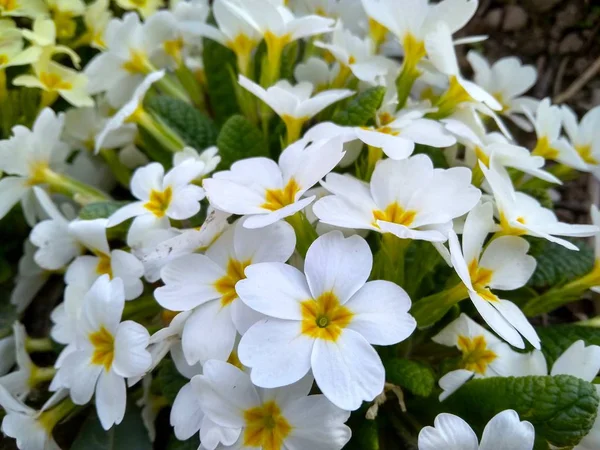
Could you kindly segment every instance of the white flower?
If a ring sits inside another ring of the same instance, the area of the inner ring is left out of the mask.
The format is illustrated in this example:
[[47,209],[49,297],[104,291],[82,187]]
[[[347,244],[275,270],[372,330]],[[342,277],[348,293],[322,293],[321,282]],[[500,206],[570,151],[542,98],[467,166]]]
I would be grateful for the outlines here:
[[335,89],[323,91],[313,96],[314,86],[308,82],[301,82],[293,87],[287,80],[281,80],[266,90],[242,75],[239,75],[239,84],[256,96],[273,109],[286,125],[288,133],[288,142],[297,140],[304,123],[329,106],[354,94],[354,92],[346,89]]
[[478,311],[486,322],[495,332],[512,345],[518,348],[524,348],[523,335],[535,348],[540,349],[540,341],[534,329],[520,310],[514,303],[499,298],[489,289],[513,290],[524,286],[535,270],[537,260],[527,254],[529,243],[518,236],[503,236],[493,239],[484,249],[484,242],[490,231],[494,228],[492,203],[485,203],[474,208],[468,215],[463,229],[462,250],[455,233],[451,230],[449,238],[451,258],[455,270],[467,289],[469,297]]
[[311,83],[314,87],[314,91],[319,92],[328,89],[338,74],[340,69],[337,64],[330,67],[324,60],[316,57],[310,57],[305,62],[301,62],[297,64],[294,70],[294,78],[299,82],[306,82]]
[[14,365],[16,361],[15,342],[14,336],[10,335],[1,339],[0,340],[0,376],[5,375]]
[[115,107],[120,107],[131,97],[135,89],[142,81],[146,75],[156,70],[149,60],[155,48],[156,43],[150,36],[136,13],[127,13],[120,19],[115,18],[110,21],[105,31],[104,38],[106,45],[106,50],[95,56],[87,65],[84,72],[89,78],[88,90],[91,95],[106,92],[109,103]]
[[[479,325],[463,313],[431,339],[439,344],[458,348],[462,355],[457,369],[447,373],[439,381],[440,386],[443,390],[439,400],[442,401],[472,378],[478,378],[500,376],[523,376],[529,373],[523,373],[523,358],[530,358],[530,354],[525,355],[515,352],[505,343]],[[535,352],[536,357],[542,356],[540,352]]]
[[163,0],[146,0],[142,1],[130,0],[117,0],[116,3],[122,8],[126,10],[136,10],[145,18],[152,17],[163,4]]
[[107,227],[113,227],[131,218],[135,217],[129,229],[127,240],[128,245],[135,247],[140,246],[144,239],[144,234],[152,230],[168,228],[170,224],[169,219],[180,220],[188,219],[200,211],[200,202],[204,197],[204,189],[191,183],[204,171],[204,163],[192,160],[187,160],[176,166],[165,174],[163,166],[159,163],[155,162],[136,170],[131,180],[131,192],[138,200],[119,209],[109,217]]
[[271,450],[286,448],[307,449],[339,450],[350,440],[351,430],[343,424],[349,417],[349,413],[338,408],[331,403],[322,395],[308,395],[312,384],[312,377],[307,377],[296,384],[278,389],[261,389],[253,386],[248,375],[230,364],[214,360],[206,363],[203,374],[192,379],[190,390],[197,396],[205,416],[200,432],[203,448],[209,450],[231,446],[235,448],[256,448]]
[[573,146],[563,137],[561,137],[561,133],[564,116],[563,111],[559,106],[551,105],[550,98],[545,98],[540,102],[536,112],[535,119],[531,116],[531,112],[526,110],[530,119],[534,125],[537,138],[537,144],[532,153],[579,170],[586,170],[586,164],[584,160]]
[[[594,271],[598,271],[600,267],[600,212],[597,206],[592,204],[590,208],[590,215],[592,220],[592,224],[599,228],[595,234],[594,239],[594,248],[595,260]],[[591,290],[595,292],[600,293],[600,285],[591,288]]]
[[539,101],[531,97],[522,95],[535,85],[537,77],[537,70],[532,65],[522,65],[519,59],[515,57],[509,57],[501,58],[491,65],[482,55],[475,51],[469,51],[467,58],[474,71],[474,82],[493,95],[502,106],[501,114],[509,118],[517,125],[526,131],[532,131],[531,124],[519,115],[525,114],[525,109],[535,110]]
[[137,84],[131,96],[127,102],[106,122],[102,130],[96,135],[95,140],[94,152],[97,153],[105,146],[105,140],[110,136],[112,136],[126,124],[129,122],[135,122],[144,111],[141,107],[144,97],[153,84],[159,80],[165,75],[165,71],[156,71],[148,74],[141,82]]
[[370,84],[375,84],[378,78],[386,75],[388,71],[394,65],[388,59],[380,55],[377,55],[375,45],[369,37],[363,39],[353,34],[351,31],[344,29],[342,23],[338,22],[331,36],[330,42],[316,41],[315,45],[328,51],[341,66],[340,74],[341,73],[339,85],[344,85],[350,72],[360,80]]
[[11,294],[10,303],[16,306],[17,312],[22,313],[31,303],[39,291],[50,277],[50,272],[43,269],[34,261],[34,255],[36,251],[36,247],[27,239],[24,243],[23,255],[19,261],[18,268],[18,273],[15,279],[15,286]]
[[80,255],[84,250],[75,237],[70,234],[69,229],[69,222],[54,204],[46,192],[36,186],[33,189],[40,205],[48,216],[48,219],[42,221],[35,225],[30,235],[29,239],[38,249],[35,253],[34,258],[35,262],[41,267],[47,270],[58,270],[64,267],[68,264],[76,257]]
[[490,169],[480,164],[480,166],[493,193],[498,213],[502,233],[508,235],[528,235],[543,238],[573,250],[578,250],[577,246],[566,240],[555,236],[567,236],[584,237],[591,236],[598,231],[598,227],[591,225],[570,224],[559,222],[554,212],[541,206],[537,200],[521,192],[515,191],[509,177],[498,170],[495,166],[493,158]]
[[53,427],[73,409],[73,405],[66,402],[59,403],[65,396],[65,392],[57,392],[43,405],[40,411],[36,411],[12,396],[4,387],[0,384],[0,406],[7,412],[2,421],[2,431],[5,435],[16,439],[17,447],[21,450],[61,450],[52,437]]
[[442,242],[447,240],[448,232],[452,226],[452,220],[465,214],[478,202],[481,195],[480,191],[470,184],[471,172],[468,168],[435,169],[430,159],[425,155],[417,155],[408,159],[397,161],[389,159],[383,160],[378,163],[371,179],[370,185],[347,175],[329,174],[322,186],[335,195],[323,197],[313,207],[314,213],[322,222],[346,228],[366,229],[386,233],[391,233],[402,239],[412,239]]
[[104,38],[105,31],[112,17],[112,12],[109,7],[109,0],[96,0],[92,3],[88,4],[84,13],[83,17],[86,28],[86,38],[89,42],[89,45],[100,50],[105,48],[106,44]]
[[20,399],[26,399],[30,392],[45,377],[38,377],[36,372],[38,368],[32,361],[25,347],[27,338],[25,327],[19,322],[13,323],[13,331],[17,369],[5,375],[0,377],[0,386],[4,387],[10,394]]
[[520,421],[518,414],[513,410],[505,410],[494,416],[485,427],[480,444],[477,440],[477,435],[465,421],[459,417],[448,413],[442,413],[437,416],[434,422],[434,427],[428,426],[422,429],[419,434],[418,443],[419,450],[438,450],[442,449],[455,450],[497,450],[501,449],[520,450],[532,450],[535,438],[535,431],[533,425],[526,421]]
[[191,147],[185,147],[182,151],[178,152],[173,155],[173,165],[178,166],[187,160],[191,160],[204,163],[204,167],[201,173],[197,178],[202,178],[213,172],[221,161],[221,158],[218,154],[218,149],[216,146],[212,146],[199,153],[197,150]]
[[270,159],[261,157],[244,159],[233,164],[230,170],[215,173],[212,178],[204,180],[203,185],[211,205],[218,209],[233,214],[250,215],[243,225],[248,228],[260,228],[276,222],[301,210],[313,201],[315,197],[301,198],[303,194],[336,166],[344,154],[341,141],[337,139],[312,142],[308,147],[305,140],[298,141],[286,148],[279,157],[279,165]]
[[367,282],[372,268],[372,254],[366,241],[358,236],[344,238],[341,232],[334,231],[316,239],[307,252],[303,274],[294,267],[280,263],[264,263],[246,267],[246,279],[239,282],[236,289],[242,301],[255,310],[270,317],[255,324],[243,335],[239,348],[239,360],[251,369],[252,382],[261,387],[280,387],[299,381],[311,368],[319,387],[331,402],[344,409],[353,410],[359,408],[363,400],[370,401],[383,391],[385,372],[380,359],[372,345],[393,345],[407,338],[417,326],[414,318],[408,313],[411,303],[406,291],[391,282],[380,280]]
[[26,203],[28,194],[31,194],[32,185],[44,183],[48,171],[62,166],[67,156],[68,148],[60,139],[64,119],[62,114],[57,115],[49,108],[45,108],[38,116],[31,130],[19,125],[12,128],[12,138],[0,142],[0,170],[9,175],[3,177],[0,181],[0,218],[4,217],[17,202],[22,201],[26,219],[33,225],[33,213],[30,207],[31,203]]
[[80,256],[75,259],[68,268],[64,278],[67,285],[74,284],[81,286],[84,290],[90,288],[97,278],[103,275],[107,275],[111,278],[121,278],[124,285],[126,300],[136,299],[143,292],[143,284],[140,278],[143,274],[143,265],[135,256],[128,252],[119,249],[111,250],[106,235],[107,219],[95,219],[93,220],[77,220],[69,223],[69,231],[77,240],[93,254]]
[[38,17],[48,15],[48,10],[47,6],[43,0],[15,0],[17,1],[4,3],[0,5],[0,10],[2,15],[20,17],[26,17],[34,19]]
[[28,65],[34,63],[39,58],[40,52],[38,48],[32,47],[23,50],[23,37],[20,29],[12,19],[4,19],[0,20],[0,44],[2,59],[0,63],[0,69],[4,70],[8,67],[23,65]]
[[279,222],[264,228],[253,230],[245,229],[243,220],[239,220],[235,226],[229,228],[207,250],[205,255],[193,254],[181,257],[166,265],[161,271],[161,278],[166,285],[155,290],[155,296],[159,304],[168,310],[179,311],[195,310],[186,322],[183,329],[182,338],[183,349],[188,363],[193,364],[211,359],[227,360],[233,349],[237,331],[242,334],[261,317],[238,299],[237,284],[240,280],[245,278],[245,269],[253,264],[271,262],[286,262],[293,252],[296,244],[295,235],[291,226],[284,222]]
[[600,107],[596,107],[590,110],[584,115],[579,123],[575,114],[568,106],[562,104],[561,109],[563,121],[563,125],[569,139],[571,145],[577,152],[586,165],[588,171],[591,171],[596,177],[600,176],[600,139],[597,132],[600,126]]
[[70,390],[70,396],[75,404],[87,404],[95,393],[96,410],[102,426],[106,430],[122,421],[126,405],[126,389],[125,378],[138,376],[145,373],[151,364],[151,358],[146,349],[150,335],[144,327],[132,321],[120,322],[124,306],[124,290],[122,281],[118,278],[111,281],[107,275],[103,275],[94,284],[85,297],[75,343],[76,349],[65,358],[59,370]]

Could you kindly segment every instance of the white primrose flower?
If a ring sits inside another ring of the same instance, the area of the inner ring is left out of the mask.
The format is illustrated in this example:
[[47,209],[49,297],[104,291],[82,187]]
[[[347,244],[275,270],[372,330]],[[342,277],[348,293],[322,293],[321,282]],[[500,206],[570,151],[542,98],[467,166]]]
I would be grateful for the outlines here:
[[200,152],[191,147],[184,147],[182,151],[178,152],[173,155],[173,165],[177,166],[188,160],[191,160],[203,163],[205,167],[197,178],[202,178],[213,172],[221,161],[221,158],[218,154],[218,148],[215,146],[211,146]]
[[106,275],[102,275],[94,284],[86,295],[84,300],[75,343],[76,350],[66,356],[59,370],[69,389],[71,398],[75,404],[87,404],[94,394],[97,413],[103,428],[107,430],[122,421],[126,406],[126,387],[125,378],[139,376],[147,371],[151,363],[151,357],[146,349],[149,339],[148,331],[138,323],[131,321],[121,321],[125,300],[123,282],[118,278],[112,280]]
[[29,237],[30,241],[38,248],[34,255],[35,262],[41,267],[47,270],[58,270],[64,267],[85,251],[83,247],[69,231],[69,221],[59,210],[45,191],[35,185],[33,188],[38,202],[49,218],[36,224]]
[[191,391],[197,396],[205,416],[200,431],[202,444],[201,449],[211,450],[229,448],[254,448],[266,450],[301,449],[340,450],[351,438],[351,431],[344,423],[349,417],[350,413],[335,406],[322,395],[308,395],[312,385],[312,377],[305,377],[296,384],[276,389],[262,389],[254,386],[247,374],[234,366],[220,361],[211,360],[205,364],[204,374],[193,378],[191,382]]
[[471,427],[460,417],[446,413],[441,413],[435,418],[434,427],[429,426],[425,427],[420,431],[418,439],[418,450],[437,450],[441,449],[454,450],[532,450],[535,438],[535,431],[533,425],[527,421],[521,421],[517,413],[513,410],[505,410],[494,416],[486,425],[480,442]]
[[281,80],[266,90],[242,75],[238,79],[240,85],[249,91],[273,109],[286,125],[288,133],[288,142],[293,135],[292,142],[296,140],[304,123],[329,106],[354,94],[354,91],[343,89],[333,89],[320,92],[313,96],[314,86],[308,82],[301,82],[293,87],[287,80]]
[[16,362],[15,340],[14,336],[10,335],[1,339],[0,340],[0,376],[4,375],[9,372]]
[[499,298],[490,289],[514,290],[524,286],[535,270],[537,260],[527,254],[529,243],[518,236],[502,236],[492,240],[484,249],[484,242],[490,231],[494,230],[493,209],[491,202],[476,206],[470,211],[465,222],[462,238],[462,250],[454,231],[450,231],[449,242],[452,263],[456,272],[468,290],[468,295],[477,310],[485,321],[495,332],[512,345],[518,348],[525,348],[521,335],[527,339],[536,349],[540,349],[540,340],[536,332],[520,309],[512,302]]
[[[592,222],[598,229],[594,236],[594,250],[595,262],[593,271],[596,272],[600,269],[600,212],[597,206],[592,204],[590,208],[590,215]],[[595,292],[600,293],[600,285],[591,288],[591,290]]]
[[17,446],[20,450],[60,450],[52,435],[53,427],[72,411],[73,405],[69,402],[62,401],[66,395],[65,391],[57,392],[37,411],[12,396],[4,387],[0,384],[0,405],[7,414],[3,417],[1,430],[5,435],[15,439]]
[[571,145],[577,152],[586,165],[587,170],[593,173],[597,178],[600,177],[600,139],[597,132],[600,127],[600,107],[596,107],[588,111],[582,118],[579,123],[576,115],[567,105],[562,105],[561,109],[563,121],[563,125]]
[[388,159],[378,162],[369,185],[348,175],[329,174],[322,185],[334,195],[324,197],[316,202],[313,208],[314,213],[322,222],[341,227],[372,230],[383,233],[391,233],[402,239],[414,239],[435,242],[445,242],[452,227],[452,220],[465,214],[480,200],[481,192],[470,184],[471,173],[469,169],[460,167],[443,170],[434,168],[430,158],[425,155],[416,155],[407,159],[398,161]]
[[288,385],[302,378],[312,369],[318,386],[331,402],[342,409],[353,410],[359,408],[363,400],[370,401],[383,391],[385,372],[380,358],[371,345],[393,345],[407,338],[415,330],[416,322],[408,312],[412,303],[405,291],[394,283],[381,280],[367,282],[372,268],[372,254],[366,241],[357,235],[345,239],[340,231],[333,231],[320,237],[311,245],[306,256],[303,274],[294,267],[280,263],[264,263],[246,267],[246,279],[239,282],[236,289],[242,301],[253,309],[270,317],[256,323],[243,336],[239,346],[239,359],[245,365],[252,368],[251,377],[256,386],[271,388]]
[[311,83],[314,87],[315,92],[320,92],[329,88],[338,74],[340,69],[339,64],[335,64],[330,67],[328,63],[322,59],[312,56],[305,61],[297,64],[294,70],[294,77],[299,83],[304,82]]
[[106,44],[104,38],[105,31],[109,23],[113,16],[112,12],[109,7],[110,3],[109,0],[97,0],[87,5],[83,18],[86,28],[86,39],[91,47],[101,50],[105,48]]
[[46,16],[48,13],[48,8],[46,4],[43,0],[17,0],[13,2],[8,2],[0,4],[0,10],[3,16],[26,17],[33,19],[42,16]]
[[15,279],[15,286],[11,294],[10,300],[11,304],[15,305],[17,312],[22,313],[31,303],[37,294],[45,284],[50,277],[50,272],[41,268],[34,260],[34,255],[37,249],[29,240],[25,240],[23,247],[23,255],[20,259],[18,265],[18,273]]
[[[447,76],[449,80],[449,88],[434,105],[438,107],[438,114],[444,117],[449,115],[457,109],[464,105],[473,106],[483,113],[492,117],[500,124],[500,121],[494,111],[502,111],[502,104],[483,88],[474,82],[467,80],[461,75],[452,39],[451,30],[445,22],[440,21],[427,36],[425,42],[429,62],[440,72]],[[465,0],[451,0],[455,3],[465,3]],[[476,0],[468,3],[476,4]]]
[[[441,402],[452,394],[470,379],[475,378],[502,376],[523,376],[530,373],[524,373],[523,364],[524,358],[539,357],[543,360],[543,355],[539,352],[525,355],[513,351],[509,346],[463,313],[431,339],[439,344],[458,348],[462,354],[457,370],[450,371],[439,380],[439,384],[443,391],[439,398]],[[531,366],[526,364],[525,368]]]
[[491,65],[480,53],[472,50],[468,52],[467,59],[474,71],[474,82],[495,97],[502,106],[501,114],[508,118],[525,131],[533,131],[530,123],[522,117],[526,109],[534,111],[540,101],[535,98],[523,95],[534,86],[537,78],[537,69],[530,65],[523,65],[518,58],[514,57],[501,58]]
[[119,249],[111,250],[106,235],[107,219],[95,219],[93,220],[75,220],[69,224],[69,232],[93,255],[85,255],[77,257],[69,266],[65,275],[65,281],[67,285],[73,284],[81,286],[83,290],[89,289],[100,276],[107,275],[111,278],[121,278],[125,291],[125,297],[128,301],[136,298],[143,292],[143,284],[140,279],[144,271],[142,263],[131,253]]
[[64,166],[64,162],[68,153],[68,147],[60,139],[64,121],[63,114],[57,114],[49,108],[45,108],[38,116],[30,130],[21,125],[17,125],[12,128],[12,138],[0,141],[0,169],[6,174],[0,181],[0,218],[4,217],[17,202],[21,201],[26,219],[32,226],[35,222],[35,214],[31,200],[33,185],[45,182],[47,172]]
[[140,246],[144,239],[144,235],[155,229],[164,229],[170,226],[169,219],[180,220],[188,219],[200,211],[200,201],[205,197],[204,190],[200,187],[193,184],[193,180],[199,177],[203,172],[205,167],[204,163],[190,159],[174,167],[165,174],[162,164],[155,162],[149,164],[136,170],[131,180],[131,192],[138,200],[122,207],[110,216],[107,223],[107,227],[113,227],[133,217],[135,217],[128,231],[127,240],[128,245],[132,247]]
[[116,0],[116,3],[122,8],[126,10],[134,10],[138,11],[143,18],[148,18],[153,16],[164,3],[163,0],[146,0],[142,1],[130,0]]
[[490,169],[480,164],[482,170],[494,196],[502,234],[519,236],[528,235],[543,238],[572,250],[578,250],[577,246],[570,242],[557,236],[589,237],[598,231],[598,226],[591,225],[570,224],[559,222],[554,212],[541,206],[537,200],[521,192],[515,190],[506,172],[502,173],[495,167],[495,163],[492,158]]
[[243,223],[246,228],[260,228],[276,222],[300,211],[313,201],[315,197],[301,198],[307,190],[313,186],[336,166],[344,155],[342,143],[338,138],[329,140],[320,140],[307,145],[305,140],[300,140],[289,146],[282,152],[277,163],[270,159],[262,157],[250,158],[235,162],[228,171],[217,172],[212,177],[203,181],[203,187],[212,206],[228,213],[251,216]]
[[[465,122],[455,115],[443,120],[446,129],[456,135],[459,142],[465,146],[465,163],[472,168],[478,167],[480,162],[489,168],[492,156],[499,166],[513,168],[533,176],[552,183],[563,184],[558,178],[542,169],[546,162],[543,157],[532,155],[528,149],[511,143],[501,133],[486,133],[484,128],[478,124],[474,127],[468,126]],[[470,116],[472,111],[466,111]]]
[[344,85],[347,80],[349,75],[352,74],[361,81],[371,84],[376,84],[378,78],[386,75],[395,64],[383,56],[377,54],[374,42],[369,37],[363,38],[355,35],[350,31],[344,28],[341,21],[338,21],[329,42],[316,41],[315,45],[329,52],[341,66],[339,76],[336,81],[339,81],[338,85]]
[[561,137],[561,132],[564,118],[563,109],[556,105],[551,105],[550,98],[545,98],[539,104],[534,119],[530,110],[525,110],[534,126],[537,138],[537,143],[532,152],[534,155],[541,156],[547,159],[553,160],[572,168],[579,170],[586,170],[586,164],[583,158],[571,144],[563,137]]
[[207,250],[205,255],[193,254],[181,257],[167,264],[161,271],[161,277],[165,285],[155,290],[155,297],[160,305],[167,309],[175,311],[187,311],[193,309],[192,315],[187,319],[183,328],[182,338],[183,350],[189,364],[193,364],[211,359],[227,360],[233,350],[237,331],[242,334],[261,317],[238,299],[237,285],[239,281],[245,278],[245,269],[253,264],[262,263],[282,263],[288,260],[294,251],[296,242],[294,230],[287,222],[277,222],[261,229],[251,230],[244,227],[243,218],[221,235]]
[[150,60],[152,54],[156,49],[157,42],[150,36],[148,30],[140,21],[139,16],[135,13],[126,13],[122,19],[115,18],[110,21],[105,31],[104,38],[106,45],[106,50],[101,52],[92,59],[85,68],[84,72],[89,78],[88,90],[91,95],[106,92],[108,102],[114,107],[120,107],[129,99],[147,74],[156,71]]

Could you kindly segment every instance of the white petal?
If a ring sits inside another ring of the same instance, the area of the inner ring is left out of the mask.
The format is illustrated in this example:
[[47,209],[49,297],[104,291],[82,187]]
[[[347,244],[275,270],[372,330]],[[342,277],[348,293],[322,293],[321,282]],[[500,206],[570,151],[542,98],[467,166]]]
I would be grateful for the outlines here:
[[317,385],[332,403],[345,410],[355,410],[359,408],[363,401],[371,401],[383,391],[385,377],[385,371],[382,363],[377,353],[369,343],[360,335],[353,330],[345,329],[335,342],[320,339],[316,340],[311,360],[311,364]]
[[145,327],[133,321],[124,321],[118,327],[114,342],[115,349],[113,365],[113,370],[123,377],[133,377],[143,375],[149,368],[152,362],[151,354],[146,350],[149,342],[149,334]]
[[0,180],[0,218],[4,217],[21,198],[26,194],[29,189],[26,183],[26,179],[19,177],[12,177],[5,177]]
[[478,450],[478,442],[477,437],[469,425],[461,418],[452,414],[442,413],[437,416],[434,422],[434,427],[429,426],[422,429],[419,434],[418,442],[419,450]]
[[474,305],[486,323],[501,337],[513,346],[521,349],[525,348],[523,340],[517,331],[502,314],[497,311],[489,302],[480,298],[478,294],[471,292],[469,294]]
[[586,346],[584,341],[580,340],[570,345],[558,358],[552,367],[551,374],[553,376],[562,374],[574,376],[590,382],[597,376],[600,369],[600,347],[595,345]]
[[294,251],[296,243],[296,237],[293,228],[286,222],[281,221],[257,230],[251,230],[243,227],[243,220],[239,220],[236,224],[234,239],[235,253],[239,261],[250,261],[254,264],[262,262],[286,262],[291,256]]
[[440,394],[439,399],[440,402],[444,400],[451,395],[474,376],[474,373],[468,370],[460,369],[449,372],[440,378],[439,383],[440,388],[444,391]]
[[490,420],[486,426],[483,433],[479,450],[532,450],[535,438],[535,431],[533,425],[529,422],[525,421],[521,422],[517,413],[513,410],[506,410],[499,413]]
[[171,410],[170,417],[170,423],[174,430],[175,436],[180,440],[186,440],[190,438],[199,431],[204,415],[198,398],[191,384],[192,383],[188,383],[181,388],[176,397]]
[[489,284],[490,287],[503,290],[512,290],[517,289],[525,285],[535,270],[536,266],[536,259],[526,253],[529,249],[529,243],[525,240],[519,237],[513,236],[501,236],[490,243],[483,254],[479,263],[480,267],[488,269],[492,271],[492,278]]
[[478,261],[485,240],[494,225],[493,218],[493,208],[492,204],[488,202],[477,206],[470,211],[465,222],[462,238],[462,245],[464,258],[469,264],[474,260]]
[[97,387],[95,400],[97,413],[103,428],[106,430],[110,429],[114,424],[119,424],[123,419],[126,407],[126,389],[125,380],[112,371],[105,371],[100,376]]

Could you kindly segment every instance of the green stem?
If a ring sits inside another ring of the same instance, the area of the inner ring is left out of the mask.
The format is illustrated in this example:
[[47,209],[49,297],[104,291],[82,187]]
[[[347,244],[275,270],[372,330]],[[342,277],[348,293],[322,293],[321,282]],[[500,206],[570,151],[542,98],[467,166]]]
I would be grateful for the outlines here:
[[370,181],[376,165],[378,161],[382,159],[383,155],[383,149],[375,147],[369,145],[368,148],[367,165],[366,172],[364,175],[364,181]]
[[290,145],[295,142],[300,138],[304,121],[303,119],[291,118],[283,118],[284,122],[286,126],[287,133],[286,134],[287,145]]
[[54,367],[33,367],[32,376],[36,386],[39,382],[40,383],[49,381],[53,379],[57,371]]
[[204,112],[207,112],[204,94],[202,87],[191,70],[184,64],[180,64],[180,66],[176,69],[175,74],[177,78],[191,99],[194,105]]
[[152,135],[152,137],[166,149],[173,153],[179,152],[185,147],[185,143],[178,134],[159,118],[142,109],[135,112],[133,120],[141,126]]
[[103,192],[91,186],[63,174],[58,174],[49,168],[45,168],[43,172],[43,183],[47,183],[52,191],[66,195],[70,197],[78,203],[84,205],[91,203],[110,201],[111,197]]
[[318,237],[318,235],[315,229],[310,223],[304,214],[300,211],[286,218],[286,221],[293,227],[296,234],[297,243],[296,244],[296,248],[303,258],[305,257],[308,250],[311,245]]
[[120,184],[125,188],[129,188],[129,185],[131,177],[131,170],[124,165],[119,159],[116,149],[101,149],[100,154],[103,158],[110,169],[112,173]]
[[451,288],[424,298],[413,303],[412,307],[410,312],[417,321],[419,328],[425,328],[433,325],[442,318],[452,306],[464,299],[468,298],[468,290],[462,282]]
[[50,338],[31,338],[27,337],[25,345],[26,351],[30,353],[41,352],[49,352],[53,350],[53,346],[52,342]]
[[49,433],[50,433],[56,425],[79,407],[73,403],[70,398],[66,398],[61,402],[57,405],[51,409],[43,412],[39,415],[38,420]]
[[146,295],[134,300],[126,302],[122,316],[124,320],[129,319],[134,316],[137,316],[141,313],[145,314],[147,316],[145,317],[157,314],[161,311],[161,308],[152,295]]
[[397,111],[401,109],[405,106],[410,94],[415,81],[418,79],[421,74],[417,67],[416,63],[410,63],[405,60],[400,74],[396,80],[396,85],[398,97]]
[[407,239],[401,239],[390,233],[384,233],[382,236],[381,246],[376,258],[384,260],[379,262],[378,266],[382,272],[382,279],[391,281],[402,286],[404,285],[405,265],[405,253],[412,240]]
[[183,101],[187,103],[191,103],[190,97],[186,91],[177,80],[170,77],[170,74],[166,74],[155,83],[158,88],[168,95]]

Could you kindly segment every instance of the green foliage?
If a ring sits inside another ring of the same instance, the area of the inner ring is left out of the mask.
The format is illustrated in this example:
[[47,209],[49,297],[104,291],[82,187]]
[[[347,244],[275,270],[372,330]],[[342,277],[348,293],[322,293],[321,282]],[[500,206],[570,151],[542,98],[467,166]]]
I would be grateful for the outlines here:
[[198,450],[200,443],[198,434],[196,433],[193,437],[185,441],[179,441],[173,434],[168,443],[166,450]]
[[189,380],[182,376],[177,369],[174,363],[170,360],[164,360],[159,367],[157,375],[157,383],[162,393],[169,403],[173,404],[178,393],[183,386],[188,383]]
[[218,132],[217,128],[213,121],[207,116],[203,114],[191,105],[181,100],[164,95],[151,97],[147,102],[148,108],[158,115],[163,122],[173,130],[184,140],[186,144],[200,151],[215,144]]
[[550,369],[556,360],[570,345],[579,340],[583,340],[586,345],[600,345],[600,329],[591,327],[572,325],[559,325],[545,328],[540,327],[536,330],[542,342],[542,351]]
[[558,448],[575,446],[590,431],[596,416],[599,399],[593,384],[569,375],[560,376],[498,377],[472,380],[447,399],[444,403],[444,410],[459,415],[480,431],[493,416],[506,409],[514,409],[522,420],[527,420],[533,424],[537,435]]
[[414,154],[424,154],[428,156],[432,160],[434,167],[438,168],[449,169],[449,164],[445,157],[444,152],[442,149],[419,144],[416,144],[415,147]]
[[9,298],[9,293],[2,290],[0,293],[1,296],[0,301],[0,339],[12,333],[12,329],[13,323],[17,320],[19,316],[15,307],[15,306],[10,303]]
[[393,358],[385,363],[387,381],[406,389],[416,395],[423,397],[428,397],[433,391],[435,384],[435,378],[432,369],[427,365],[420,362],[399,358]]
[[231,116],[240,112],[235,93],[235,89],[234,80],[231,74],[235,75],[236,61],[235,55],[231,50],[212,40],[205,38],[203,41],[203,62],[207,85],[206,89],[209,99],[210,107],[214,117],[218,124],[222,124]]
[[580,251],[569,250],[562,246],[539,238],[529,238],[531,245],[529,254],[537,259],[537,264],[536,270],[529,281],[527,285],[534,288],[538,289],[551,287],[571,281],[584,275],[592,270],[594,263],[594,251],[582,241],[573,241],[573,243],[579,247]]
[[235,115],[228,120],[223,126],[217,140],[217,145],[222,159],[221,164],[221,168],[228,168],[235,162],[241,159],[260,156],[269,157],[268,147],[260,130],[256,127],[244,117],[240,115]]
[[148,437],[148,433],[143,424],[140,409],[133,405],[136,403],[129,398],[127,409],[123,421],[118,425],[114,426],[108,430],[103,429],[96,415],[95,411],[91,413],[85,421],[74,442],[71,447],[71,450],[152,450],[152,445]]
[[112,201],[108,202],[98,202],[89,204],[82,207],[79,213],[79,218],[85,220],[92,220],[102,218],[108,218],[115,212],[122,207],[129,203],[125,201]]
[[32,125],[38,113],[40,97],[40,89],[32,88],[19,87],[18,89],[14,89],[8,90],[7,95],[4,101],[0,102],[0,126],[2,133],[2,138],[5,139],[11,135],[11,130],[15,125],[20,124],[29,127]]
[[344,449],[351,450],[380,450],[379,439],[379,431],[377,421],[373,420],[366,420],[362,419],[357,425],[352,427],[352,437],[350,441]]
[[352,98],[352,99],[346,108],[337,112],[332,119],[336,124],[346,126],[362,126],[366,125],[375,118],[375,114],[380,107],[384,98],[386,89],[380,86],[370,88]]
[[285,79],[291,82],[293,81],[294,74],[294,70],[296,66],[296,62],[298,58],[299,52],[299,41],[294,41],[286,46],[283,51],[282,55],[281,68],[280,79]]

